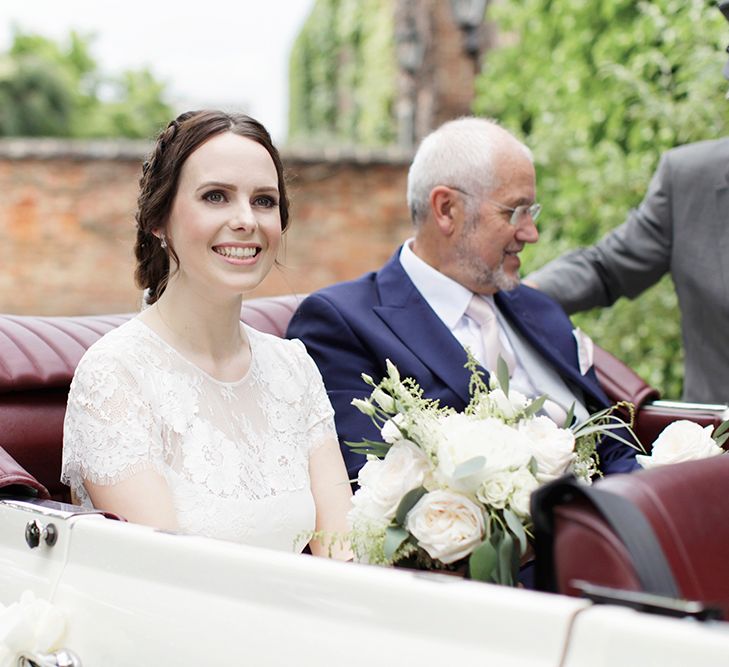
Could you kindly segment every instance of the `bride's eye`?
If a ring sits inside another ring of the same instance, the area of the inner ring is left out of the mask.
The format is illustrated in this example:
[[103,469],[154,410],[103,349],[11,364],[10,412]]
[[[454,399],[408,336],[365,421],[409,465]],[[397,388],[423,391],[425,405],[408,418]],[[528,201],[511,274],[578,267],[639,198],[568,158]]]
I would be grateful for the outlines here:
[[212,203],[216,204],[225,202],[226,198],[224,194],[220,191],[212,191],[203,195],[203,199]]
[[277,200],[273,197],[269,195],[259,195],[254,198],[253,203],[254,206],[265,208],[275,208],[278,204]]

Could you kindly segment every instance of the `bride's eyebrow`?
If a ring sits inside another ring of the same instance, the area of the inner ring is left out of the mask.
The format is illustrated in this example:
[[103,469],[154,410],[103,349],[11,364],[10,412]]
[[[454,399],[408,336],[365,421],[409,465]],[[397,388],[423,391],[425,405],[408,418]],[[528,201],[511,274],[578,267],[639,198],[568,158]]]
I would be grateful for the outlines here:
[[237,191],[238,187],[232,184],[219,181],[206,181],[196,188],[196,192],[211,187],[217,187],[233,191]]

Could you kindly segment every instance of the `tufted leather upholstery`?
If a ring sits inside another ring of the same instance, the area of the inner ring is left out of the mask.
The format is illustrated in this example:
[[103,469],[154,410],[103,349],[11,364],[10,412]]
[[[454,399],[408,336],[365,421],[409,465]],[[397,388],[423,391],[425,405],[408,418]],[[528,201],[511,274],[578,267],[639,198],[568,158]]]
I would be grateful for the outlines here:
[[[729,618],[729,570],[725,564],[729,550],[729,527],[725,519],[729,511],[729,496],[726,492],[726,481],[729,477],[729,453],[718,457],[666,466],[627,475],[614,475],[597,483],[597,487],[628,499],[641,510],[653,529],[667,559],[681,593],[687,599],[713,603],[721,608],[725,618]],[[581,580],[595,584],[627,590],[641,590],[630,556],[620,540],[593,507],[583,501],[574,501],[555,508],[554,559],[559,591],[568,594],[578,594],[571,582]]]
[[[31,474],[45,485],[53,498],[70,503],[69,491],[60,481],[62,433],[68,389],[75,369],[86,349],[103,335],[130,318],[132,314],[65,317],[45,317],[0,315],[0,447]],[[289,321],[300,300],[295,294],[278,297],[261,298],[244,302],[240,319],[257,329],[283,337]],[[5,466],[0,458],[0,485]],[[9,476],[15,468],[7,467]]]

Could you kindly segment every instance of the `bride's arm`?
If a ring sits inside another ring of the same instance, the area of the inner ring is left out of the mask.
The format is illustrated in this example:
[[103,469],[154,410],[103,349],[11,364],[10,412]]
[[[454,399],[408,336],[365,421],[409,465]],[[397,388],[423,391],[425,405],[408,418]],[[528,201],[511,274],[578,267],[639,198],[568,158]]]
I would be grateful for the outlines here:
[[[346,517],[351,505],[352,492],[338,442],[334,436],[330,434],[325,441],[314,448],[310,455],[309,468],[312,492],[316,507],[316,530],[343,536],[348,530]],[[310,543],[312,554],[320,556],[329,556],[341,560],[352,560],[351,550],[339,540],[335,539],[332,543],[315,540]]]
[[101,485],[85,480],[83,484],[95,508],[113,512],[132,522],[163,529],[175,530],[178,525],[170,491],[166,480],[158,473],[152,470],[142,470],[128,478],[111,485]]

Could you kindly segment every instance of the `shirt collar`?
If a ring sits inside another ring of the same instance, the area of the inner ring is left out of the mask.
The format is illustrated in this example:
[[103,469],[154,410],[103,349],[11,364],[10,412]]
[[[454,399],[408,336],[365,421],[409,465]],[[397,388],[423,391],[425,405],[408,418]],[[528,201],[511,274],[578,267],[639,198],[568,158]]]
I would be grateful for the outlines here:
[[415,286],[440,319],[452,330],[458,323],[463,316],[473,295],[471,291],[455,281],[441,273],[425,262],[414,253],[410,246],[412,238],[403,243],[399,258],[402,267]]

